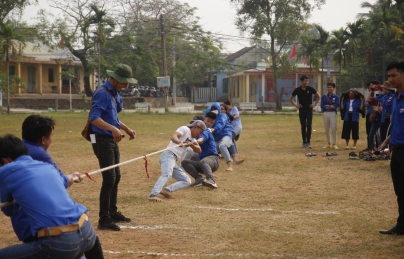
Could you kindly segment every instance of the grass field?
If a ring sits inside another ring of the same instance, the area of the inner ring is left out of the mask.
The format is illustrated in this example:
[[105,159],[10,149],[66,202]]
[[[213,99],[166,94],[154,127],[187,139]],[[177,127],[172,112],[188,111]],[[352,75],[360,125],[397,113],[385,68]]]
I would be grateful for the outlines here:
[[[391,181],[388,161],[367,162],[362,160],[348,160],[348,151],[340,149],[332,160],[322,156],[328,151],[322,148],[326,144],[321,116],[313,116],[312,150],[301,149],[300,125],[296,113],[286,115],[252,115],[242,114],[243,131],[239,143],[239,156],[246,159],[244,164],[234,166],[234,172],[225,172],[225,162],[221,159],[221,166],[215,174],[218,189],[213,191],[203,187],[187,188],[175,193],[175,200],[165,200],[161,203],[150,203],[147,198],[160,173],[157,155],[148,157],[150,180],[146,176],[143,159],[121,167],[122,178],[119,188],[118,206],[121,212],[132,219],[131,224],[121,224],[121,232],[97,231],[107,258],[322,258],[404,258],[404,237],[379,235],[378,230],[394,226],[397,215],[397,205]],[[90,144],[79,135],[88,115],[84,113],[50,113],[57,123],[49,153],[61,169],[67,174],[74,171],[91,172],[99,168]],[[166,148],[172,133],[179,127],[189,122],[193,114],[124,114],[119,115],[121,120],[137,131],[137,139],[133,141],[124,138],[120,144],[121,162]],[[89,210],[89,216],[96,228],[98,217],[98,198],[102,177],[96,173],[94,182],[86,180],[69,188],[69,193],[77,202],[85,205]],[[21,137],[21,125],[27,114],[0,115],[1,125],[0,134],[11,133]],[[7,217],[3,215],[0,219],[1,228],[0,239],[1,247],[18,243]],[[360,127],[359,151],[366,146],[363,118]],[[342,121],[338,120],[338,146],[345,147],[344,142],[340,139]],[[316,152],[316,157],[306,157],[306,152]]]

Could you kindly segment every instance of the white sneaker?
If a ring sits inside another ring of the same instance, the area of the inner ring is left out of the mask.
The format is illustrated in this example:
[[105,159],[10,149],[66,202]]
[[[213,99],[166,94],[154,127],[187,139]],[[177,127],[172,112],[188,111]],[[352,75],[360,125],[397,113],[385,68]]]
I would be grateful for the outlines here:
[[334,143],[331,148],[334,149],[339,149]]

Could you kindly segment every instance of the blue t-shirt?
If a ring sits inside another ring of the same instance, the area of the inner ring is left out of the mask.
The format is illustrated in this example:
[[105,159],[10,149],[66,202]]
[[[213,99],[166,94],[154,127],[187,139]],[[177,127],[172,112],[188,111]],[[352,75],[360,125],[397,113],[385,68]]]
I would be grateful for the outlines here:
[[199,139],[203,138],[203,143],[201,144],[200,145],[202,151],[199,155],[198,153],[199,158],[201,158],[205,157],[209,155],[219,155],[217,151],[216,144],[215,140],[212,134],[209,129],[207,129],[197,138]]
[[[234,128],[232,129],[240,128],[241,130],[242,126],[240,115],[238,118],[233,120],[232,122],[231,120],[231,126]],[[234,107],[230,110],[230,114],[234,116],[235,115],[239,115],[239,112],[237,107],[236,106],[232,106]]]
[[[90,116],[89,120],[92,121],[96,119],[100,118],[106,122],[114,126],[118,129],[120,129],[120,123],[118,118],[118,114],[122,109],[123,105],[122,100],[119,93],[115,91],[108,80],[101,86],[107,88],[115,98],[116,104],[114,100],[108,92],[108,91],[101,89],[95,91],[93,96],[92,105]],[[93,132],[98,133],[104,135],[112,135],[111,131],[101,129],[92,124],[92,128]]]
[[[35,236],[39,229],[47,227],[75,224],[81,215],[88,211],[84,206],[74,202],[69,195],[57,170],[50,164],[34,160],[29,156],[24,155],[19,157],[13,162],[0,167],[0,197],[2,202],[11,201],[2,199],[12,196],[23,210],[28,217],[30,223],[31,235]],[[11,216],[10,211],[6,211],[1,209],[7,216]]]

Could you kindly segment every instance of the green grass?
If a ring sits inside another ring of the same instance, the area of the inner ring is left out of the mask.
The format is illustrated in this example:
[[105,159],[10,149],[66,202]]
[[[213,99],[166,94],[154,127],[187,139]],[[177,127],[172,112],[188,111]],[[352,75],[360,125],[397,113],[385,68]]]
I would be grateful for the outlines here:
[[[174,253],[180,254],[182,258],[252,258],[273,257],[296,258],[403,258],[402,237],[383,236],[377,233],[379,229],[393,226],[397,216],[397,206],[387,161],[367,162],[347,159],[350,151],[338,150],[338,155],[331,160],[323,156],[327,151],[322,148],[326,144],[321,114],[313,117],[312,150],[301,149],[300,125],[297,114],[261,115],[242,114],[243,130],[238,144],[240,158],[246,158],[244,165],[234,165],[234,172],[225,172],[225,163],[221,159],[221,166],[215,174],[218,189],[213,191],[204,188],[187,188],[174,194],[176,199],[152,204],[146,199],[160,174],[158,155],[148,157],[150,180],[146,176],[143,159],[121,167],[122,179],[119,188],[119,209],[133,221],[128,226],[142,226],[148,228],[124,229],[118,232],[97,231],[105,251],[120,252],[114,254],[106,253],[104,258],[172,258]],[[137,139],[132,141],[125,139],[120,143],[121,161],[139,157],[165,148],[176,129],[190,121],[195,114],[175,113],[162,114],[124,113],[119,116],[123,122],[137,131]],[[61,169],[67,174],[75,171],[90,172],[99,168],[90,144],[81,137],[80,133],[85,124],[87,113],[51,113],[57,124],[49,152]],[[94,178],[96,182],[85,181],[72,186],[68,191],[74,200],[85,205],[89,210],[89,215],[94,224],[98,219],[98,197],[102,179],[98,173]],[[1,124],[0,134],[11,133],[21,136],[21,123],[28,114],[0,115]],[[2,216],[0,222],[3,226],[0,241],[5,246],[18,243],[7,218]],[[360,125],[359,150],[366,147],[363,119]],[[338,146],[345,147],[340,137],[343,122],[338,119]],[[305,157],[306,152],[316,152],[316,157]],[[156,253],[168,254],[163,256]]]

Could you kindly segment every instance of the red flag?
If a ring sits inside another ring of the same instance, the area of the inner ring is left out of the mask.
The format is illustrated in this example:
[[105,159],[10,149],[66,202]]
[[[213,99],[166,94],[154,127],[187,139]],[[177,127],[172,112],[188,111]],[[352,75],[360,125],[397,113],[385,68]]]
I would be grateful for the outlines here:
[[296,57],[296,45],[294,45],[292,51],[291,56],[290,54],[290,59],[292,59]]
[[307,61],[305,56],[302,61],[304,65],[307,65]]

